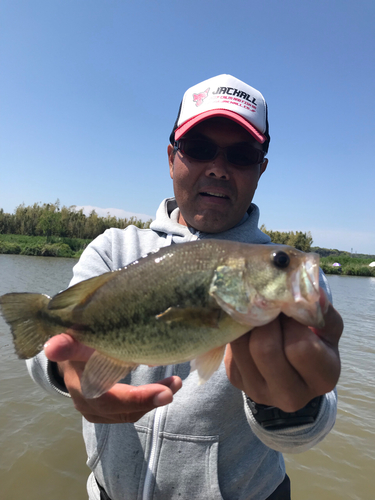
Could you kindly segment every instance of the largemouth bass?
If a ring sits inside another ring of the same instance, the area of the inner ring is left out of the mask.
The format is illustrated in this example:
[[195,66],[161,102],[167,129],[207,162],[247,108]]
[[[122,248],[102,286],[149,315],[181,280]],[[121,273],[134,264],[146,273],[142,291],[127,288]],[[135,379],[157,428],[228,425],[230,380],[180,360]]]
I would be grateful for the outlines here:
[[0,309],[5,320],[11,327],[16,353],[23,359],[36,356],[50,337],[65,332],[78,341],[95,349],[85,368],[81,382],[83,394],[89,398],[99,397],[140,364],[155,366],[192,361],[192,369],[197,369],[201,383],[208,380],[219,366],[223,358],[226,344],[234,340],[253,328],[270,322],[282,312],[303,324],[322,328],[323,318],[319,303],[319,255],[311,253],[307,254],[285,245],[255,245],[219,240],[202,240],[167,247],[140,259],[120,270],[114,271],[83,281],[50,298],[44,294],[22,293],[9,293],[0,297]]

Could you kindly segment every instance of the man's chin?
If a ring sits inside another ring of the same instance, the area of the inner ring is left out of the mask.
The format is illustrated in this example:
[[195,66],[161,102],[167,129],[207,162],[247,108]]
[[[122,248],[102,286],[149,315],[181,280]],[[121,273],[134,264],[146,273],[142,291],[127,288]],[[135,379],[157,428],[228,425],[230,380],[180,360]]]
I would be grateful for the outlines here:
[[220,233],[228,230],[235,226],[237,223],[232,221],[226,220],[225,216],[217,214],[206,214],[197,216],[190,223],[186,224],[198,231],[206,233]]

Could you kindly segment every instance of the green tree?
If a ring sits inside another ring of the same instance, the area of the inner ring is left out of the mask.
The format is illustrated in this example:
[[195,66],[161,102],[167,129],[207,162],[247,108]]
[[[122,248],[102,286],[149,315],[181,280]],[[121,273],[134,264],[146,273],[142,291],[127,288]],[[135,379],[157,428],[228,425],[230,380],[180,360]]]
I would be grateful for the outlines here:
[[37,229],[40,229],[47,239],[47,242],[50,242],[52,234],[53,235],[59,236],[61,229],[61,214],[59,210],[58,206],[52,204],[44,205],[44,209],[42,214],[37,225]]
[[313,242],[313,239],[310,232],[304,233],[300,231],[294,232],[293,231],[287,232],[283,232],[277,231],[267,230],[264,224],[259,228],[266,234],[270,236],[272,242],[278,244],[283,244],[291,246],[305,252],[309,252],[311,250],[311,246]]

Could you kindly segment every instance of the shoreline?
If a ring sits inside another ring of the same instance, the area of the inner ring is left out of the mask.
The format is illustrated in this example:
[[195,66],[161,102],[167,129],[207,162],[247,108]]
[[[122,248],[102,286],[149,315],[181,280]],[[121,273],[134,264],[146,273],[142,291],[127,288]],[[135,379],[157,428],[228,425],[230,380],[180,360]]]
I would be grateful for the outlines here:
[[[374,260],[370,258],[359,258],[347,256],[336,256],[332,255],[328,257],[320,257],[320,266],[326,275],[351,276],[375,277],[375,267],[370,267],[369,264]],[[333,266],[338,263],[340,266]]]
[[[18,235],[14,234],[6,235],[0,234],[0,254],[48,257],[58,257],[79,259],[86,246],[93,240],[87,239],[56,237],[50,237]],[[320,256],[320,266],[326,275],[352,276],[375,277],[375,267],[368,267],[372,260],[371,258],[353,257],[346,255],[332,255],[325,257]],[[334,268],[333,263],[338,263],[341,265]],[[315,247],[312,251],[316,251]]]
[[0,233],[0,255],[5,254],[31,256],[73,258],[78,259],[86,247],[92,240],[88,239],[57,237],[29,236],[25,235],[9,234],[4,235]]

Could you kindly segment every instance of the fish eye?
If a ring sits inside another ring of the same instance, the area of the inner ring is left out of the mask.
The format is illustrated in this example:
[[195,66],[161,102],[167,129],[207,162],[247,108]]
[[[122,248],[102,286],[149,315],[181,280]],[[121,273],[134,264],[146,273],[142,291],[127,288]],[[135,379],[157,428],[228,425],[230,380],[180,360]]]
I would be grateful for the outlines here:
[[273,261],[276,266],[280,268],[287,268],[290,262],[290,258],[288,254],[283,251],[273,252],[272,257]]

